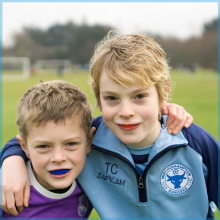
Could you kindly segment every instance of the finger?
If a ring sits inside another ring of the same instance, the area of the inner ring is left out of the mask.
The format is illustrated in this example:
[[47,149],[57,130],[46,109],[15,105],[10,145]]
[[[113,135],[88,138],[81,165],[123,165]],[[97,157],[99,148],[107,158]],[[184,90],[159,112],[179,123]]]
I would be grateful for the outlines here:
[[179,133],[182,129],[183,128],[186,121],[187,115],[186,113],[183,113],[183,115],[181,123],[180,123],[174,128],[173,129],[173,134],[175,135]]
[[24,189],[24,206],[27,207],[28,207],[29,200],[30,196],[30,183],[29,180]]
[[[186,114],[184,117],[184,114],[182,110],[178,110],[177,113],[177,115],[175,119],[169,127],[168,129],[168,133],[172,134],[176,127],[177,127],[177,131],[178,131],[178,130],[181,126],[181,129],[184,125],[186,121]],[[176,126],[180,126],[178,127]]]
[[24,206],[18,206],[16,207],[18,211],[18,212],[22,212],[24,208]]
[[6,206],[9,212],[9,214],[14,215],[12,216],[17,216],[18,214],[18,213],[15,206],[15,199],[12,193],[8,193],[10,194],[5,194],[6,196]]
[[174,108],[171,112],[170,110],[169,113],[166,123],[166,126],[164,126],[168,129],[175,120],[177,116],[178,112],[177,109]]
[[9,203],[9,205],[7,202],[7,206],[9,213],[10,214],[14,216],[17,216],[18,215],[18,211],[16,209],[15,204],[13,204]]
[[166,106],[163,106],[161,109],[162,115],[168,115],[168,110]]
[[193,117],[188,113],[187,112],[187,117],[186,122],[184,126],[186,128],[187,128],[191,125],[193,121]]
[[22,190],[19,190],[19,191],[15,193],[15,203],[18,211],[21,212],[22,211],[24,207],[23,206],[23,194]]
[[7,209],[6,202],[6,197],[4,192],[2,192],[2,208],[6,213],[10,214],[9,210]]

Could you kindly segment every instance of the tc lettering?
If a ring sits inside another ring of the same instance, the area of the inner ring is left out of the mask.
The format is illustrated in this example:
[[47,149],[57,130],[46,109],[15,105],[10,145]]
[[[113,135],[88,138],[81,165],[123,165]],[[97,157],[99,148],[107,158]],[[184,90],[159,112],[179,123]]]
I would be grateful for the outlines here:
[[114,175],[118,173],[117,168],[118,170],[118,165],[117,164],[105,163],[106,165],[106,173],[112,172],[110,173],[113,174],[114,174]]

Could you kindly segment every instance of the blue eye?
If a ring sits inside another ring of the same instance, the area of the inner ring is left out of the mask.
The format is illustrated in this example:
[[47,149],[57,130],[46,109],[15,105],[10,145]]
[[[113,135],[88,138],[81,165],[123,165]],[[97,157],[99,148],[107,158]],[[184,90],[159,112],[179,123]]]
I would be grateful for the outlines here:
[[44,149],[48,147],[48,145],[40,145],[39,148]]

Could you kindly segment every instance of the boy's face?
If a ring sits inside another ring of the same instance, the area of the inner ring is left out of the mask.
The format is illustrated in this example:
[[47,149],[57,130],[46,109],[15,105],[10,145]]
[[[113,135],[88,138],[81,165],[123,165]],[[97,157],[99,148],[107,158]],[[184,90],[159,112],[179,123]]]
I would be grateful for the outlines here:
[[[60,189],[68,187],[76,178],[82,170],[86,159],[86,155],[91,151],[92,128],[91,131],[89,140],[88,141],[84,130],[81,125],[80,126],[81,121],[80,117],[75,117],[71,120],[67,120],[66,124],[56,124],[52,121],[48,121],[44,126],[34,127],[31,128],[27,138],[27,148],[24,142],[20,142],[22,147],[26,154],[30,159],[32,163],[34,171],[35,176],[39,183],[45,188],[49,190],[56,189]],[[69,170],[63,174],[53,174],[55,169],[55,173],[60,171],[64,169]]]
[[122,142],[131,147],[138,148],[142,148],[153,144],[159,135],[161,127],[160,123],[158,119],[158,114],[161,108],[166,102],[165,100],[159,107],[159,97],[155,85],[148,88],[141,86],[133,86],[126,88],[109,78],[105,71],[103,71],[100,78],[100,101],[101,105],[100,109],[103,114],[103,118],[105,122],[108,127]]

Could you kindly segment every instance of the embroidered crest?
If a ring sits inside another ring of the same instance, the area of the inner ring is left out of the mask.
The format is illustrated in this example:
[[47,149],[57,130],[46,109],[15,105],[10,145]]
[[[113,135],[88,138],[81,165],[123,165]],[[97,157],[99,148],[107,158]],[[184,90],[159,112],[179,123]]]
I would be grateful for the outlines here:
[[177,195],[184,193],[190,188],[193,182],[193,175],[189,168],[183,165],[179,164],[173,164],[169,166],[164,170],[163,171],[161,175],[161,185],[164,190],[168,193],[170,194]]
[[84,193],[80,195],[79,199],[78,214],[81,218],[83,216],[87,213],[89,206],[89,201],[85,193]]

